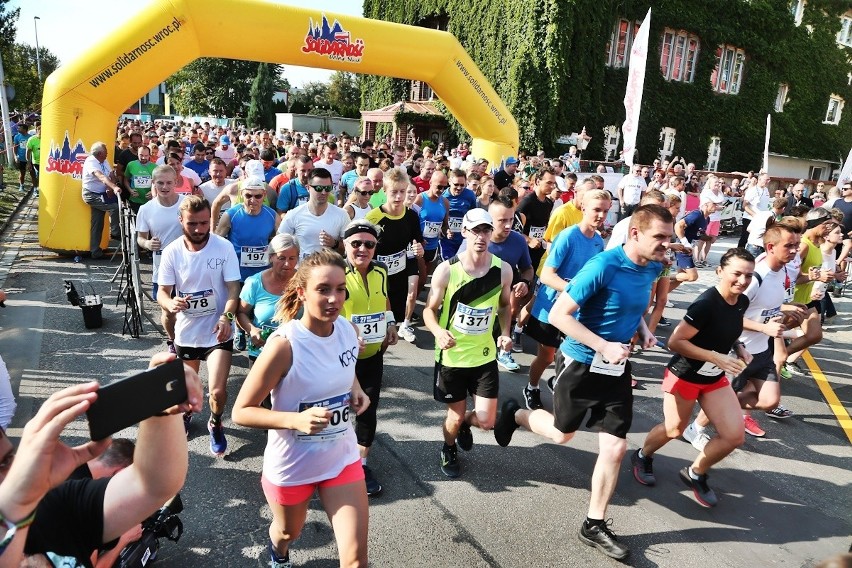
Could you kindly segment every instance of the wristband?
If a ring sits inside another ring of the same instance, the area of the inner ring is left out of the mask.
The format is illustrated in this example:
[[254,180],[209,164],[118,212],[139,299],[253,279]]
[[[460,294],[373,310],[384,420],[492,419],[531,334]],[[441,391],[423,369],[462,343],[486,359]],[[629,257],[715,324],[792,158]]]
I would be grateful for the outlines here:
[[681,244],[687,247],[691,247],[691,245],[689,241],[684,237],[682,238],[680,238],[680,240]]
[[32,524],[35,518],[36,510],[35,510],[22,520],[17,522],[11,521],[1,514],[0,515],[0,520],[5,526],[7,531],[4,537],[0,543],[0,554],[1,556],[9,544],[10,544],[18,530],[25,528]]
[[385,318],[388,326],[389,325],[396,325],[395,317],[393,312],[389,310],[385,312]]

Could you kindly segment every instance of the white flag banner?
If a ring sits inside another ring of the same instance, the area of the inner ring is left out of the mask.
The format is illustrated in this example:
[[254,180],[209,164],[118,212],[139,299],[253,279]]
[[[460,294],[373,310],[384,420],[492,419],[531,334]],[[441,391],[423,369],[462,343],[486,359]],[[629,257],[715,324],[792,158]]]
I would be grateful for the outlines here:
[[841,171],[839,175],[837,186],[839,186],[843,183],[852,180],[852,150],[851,148],[846,160],[843,165]]
[[628,166],[632,167],[636,149],[636,142],[644,85],[648,47],[651,10],[650,7],[646,16],[638,31],[631,48],[628,78],[624,100],[624,105],[626,113],[626,119],[622,126],[623,140],[622,158]]
[[771,130],[771,115],[768,114],[766,122],[765,143],[764,148],[763,159],[762,172],[769,172],[769,145]]

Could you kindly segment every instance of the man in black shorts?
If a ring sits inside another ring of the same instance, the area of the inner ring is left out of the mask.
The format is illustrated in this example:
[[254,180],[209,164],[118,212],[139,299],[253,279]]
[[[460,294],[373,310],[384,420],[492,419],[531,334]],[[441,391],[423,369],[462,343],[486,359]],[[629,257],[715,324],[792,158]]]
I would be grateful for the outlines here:
[[495,438],[500,446],[507,446],[519,425],[560,444],[568,442],[582,423],[587,411],[592,412],[585,426],[599,429],[599,454],[592,477],[591,498],[587,517],[579,531],[579,540],[618,560],[628,557],[629,549],[619,542],[605,520],[607,506],[614,492],[621,462],[627,447],[626,435],[631,426],[633,398],[629,373],[626,367],[629,350],[628,344],[637,331],[645,349],[656,344],[656,338],[649,331],[643,319],[652,285],[662,271],[662,265],[673,230],[673,218],[667,209],[658,205],[639,206],[632,214],[626,245],[596,254],[580,269],[557,299],[549,315],[550,323],[567,336],[560,346],[565,362],[554,382],[554,414],[543,409],[525,410],[512,398],[503,404],[495,429]]

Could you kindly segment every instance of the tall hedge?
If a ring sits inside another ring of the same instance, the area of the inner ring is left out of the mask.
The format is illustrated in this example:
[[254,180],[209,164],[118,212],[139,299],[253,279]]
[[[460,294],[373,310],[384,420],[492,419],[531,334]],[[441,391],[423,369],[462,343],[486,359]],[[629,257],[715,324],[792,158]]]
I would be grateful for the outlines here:
[[[720,170],[754,169],[760,165],[767,113],[774,117],[770,151],[798,157],[834,160],[846,155],[852,138],[852,91],[846,74],[852,71],[852,50],[838,47],[836,40],[841,15],[852,6],[850,0],[808,0],[801,26],[795,26],[788,0],[658,0],[653,2],[647,71],[638,138],[638,160],[647,164],[657,155],[660,129],[671,126],[677,130],[675,153],[704,165],[711,136],[721,136]],[[626,0],[418,0],[364,0],[364,16],[415,25],[436,17],[447,17],[449,27],[517,118],[522,148],[556,150],[556,137],[585,127],[593,139],[584,156],[593,159],[603,157],[603,127],[624,122],[623,99],[628,70],[606,67],[606,46],[617,19],[642,20],[651,3]],[[701,42],[694,83],[666,82],[659,69],[663,28],[682,29],[699,36]],[[746,59],[739,94],[730,95],[714,93],[710,81],[719,44],[733,45],[746,51]],[[408,97],[407,81],[369,75],[362,83],[362,108],[377,108]],[[842,96],[847,103],[839,125],[822,125],[831,93]],[[773,110],[779,83],[789,84],[788,102],[780,114]],[[466,136],[456,121],[450,121],[460,138]]]

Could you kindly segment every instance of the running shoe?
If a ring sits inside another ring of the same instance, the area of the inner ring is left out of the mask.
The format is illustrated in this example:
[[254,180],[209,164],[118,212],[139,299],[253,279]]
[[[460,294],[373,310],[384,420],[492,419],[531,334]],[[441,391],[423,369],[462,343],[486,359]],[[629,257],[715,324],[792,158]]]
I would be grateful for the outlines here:
[[247,346],[247,335],[244,330],[238,327],[235,336],[234,344],[233,345],[235,350],[240,351],[246,350]]
[[671,321],[664,317],[661,317],[658,324],[658,327],[666,328],[671,326]]
[[270,568],[292,568],[292,564],[289,558],[289,551],[285,554],[284,558],[280,558],[270,542],[268,548],[270,556]]
[[223,425],[215,426],[210,422],[208,422],[208,430],[210,434],[210,451],[218,457],[222,457],[227,450],[227,441],[225,435]]
[[700,452],[704,450],[704,448],[709,441],[710,437],[703,428],[700,432],[694,425],[693,421],[683,431],[682,436],[686,441],[690,442],[693,447]]
[[367,465],[362,465],[365,477],[366,490],[368,496],[377,496],[382,492],[383,488],[373,475],[371,470]]
[[26,191],[24,184],[19,184],[19,191],[23,192]]
[[518,426],[515,420],[515,414],[520,409],[520,405],[513,399],[508,399],[502,406],[501,411],[494,428],[495,439],[499,445],[504,447],[508,446],[511,441],[512,435]]
[[653,458],[648,456],[642,457],[639,456],[639,451],[638,449],[631,455],[632,470],[634,478],[642,485],[653,486],[656,484],[656,479],[653,472]]
[[497,362],[499,366],[503,368],[507,371],[514,372],[518,371],[520,369],[520,365],[515,362],[510,352],[500,350],[500,351],[497,357]]
[[791,379],[793,375],[789,368],[787,364],[786,363],[781,365],[780,372],[780,376],[785,379]]
[[744,415],[744,428],[745,432],[755,437],[765,437],[765,432],[753,418],[749,415]]
[[715,507],[718,503],[718,499],[713,490],[707,485],[707,474],[703,474],[697,475],[698,479],[694,479],[690,474],[688,466],[680,470],[680,476],[686,485],[692,489],[695,497],[699,504],[708,508]]
[[523,389],[523,395],[525,402],[526,408],[530,410],[534,410],[544,408],[541,402],[540,393],[540,389],[533,389],[528,387],[530,386],[525,386]]
[[605,524],[592,525],[591,527],[587,527],[585,521],[581,526],[578,533],[579,540],[588,546],[596,548],[607,556],[621,561],[629,555],[629,549],[618,541],[617,537],[610,527],[613,519],[609,519]]
[[413,344],[415,343],[416,339],[414,328],[410,326],[404,326],[399,329],[398,334],[401,337],[406,341]]
[[779,405],[765,413],[767,417],[778,419],[785,419],[790,417],[795,414],[784,406],[780,404]]
[[460,476],[460,465],[457,456],[457,447],[444,444],[444,446],[441,451],[441,470],[444,475],[450,478],[456,478]]
[[798,360],[791,362],[786,363],[787,368],[793,375],[802,376],[806,376],[810,373],[808,370],[802,367]]
[[469,424],[465,420],[462,424],[457,435],[456,440],[457,443],[460,448],[465,451],[471,451],[473,444],[473,438],[471,428]]
[[173,341],[169,340],[166,341],[167,347],[167,349],[169,353],[177,355],[176,347],[175,346]]
[[674,308],[674,304],[670,301],[667,300],[665,306],[667,308]]
[[523,351],[522,340],[522,332],[512,331],[512,340],[513,344],[512,348],[512,352],[519,353]]

